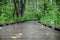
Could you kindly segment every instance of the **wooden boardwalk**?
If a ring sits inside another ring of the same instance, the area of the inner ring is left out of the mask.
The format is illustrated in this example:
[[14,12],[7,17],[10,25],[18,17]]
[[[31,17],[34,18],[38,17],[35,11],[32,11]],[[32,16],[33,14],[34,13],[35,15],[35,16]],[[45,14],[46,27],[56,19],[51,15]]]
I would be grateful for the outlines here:
[[60,38],[60,32],[49,28],[44,26],[36,21],[28,21],[26,22],[17,24],[5,26],[1,28],[0,29],[0,37],[1,39],[0,40],[59,40]]

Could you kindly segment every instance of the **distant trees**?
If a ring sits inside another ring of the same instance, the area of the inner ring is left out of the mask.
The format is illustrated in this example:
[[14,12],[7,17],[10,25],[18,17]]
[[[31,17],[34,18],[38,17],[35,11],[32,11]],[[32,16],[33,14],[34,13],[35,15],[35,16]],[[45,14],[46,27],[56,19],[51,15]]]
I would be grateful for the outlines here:
[[60,0],[56,0],[56,4],[57,4],[59,9],[57,10],[60,11]]
[[[25,8],[26,2],[26,0],[13,0],[15,9],[14,13],[15,12],[17,16],[17,17],[22,16],[23,16]],[[13,15],[14,15],[14,14],[13,13]]]

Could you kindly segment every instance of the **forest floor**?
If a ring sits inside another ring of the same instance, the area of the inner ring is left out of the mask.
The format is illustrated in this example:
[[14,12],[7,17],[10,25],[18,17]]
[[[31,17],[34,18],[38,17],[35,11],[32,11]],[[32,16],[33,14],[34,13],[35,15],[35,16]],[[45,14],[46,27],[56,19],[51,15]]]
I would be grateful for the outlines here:
[[1,28],[0,29],[0,40],[59,40],[60,38],[60,32],[47,27],[41,24],[36,21],[28,21],[26,22],[20,23],[11,25],[5,26]]

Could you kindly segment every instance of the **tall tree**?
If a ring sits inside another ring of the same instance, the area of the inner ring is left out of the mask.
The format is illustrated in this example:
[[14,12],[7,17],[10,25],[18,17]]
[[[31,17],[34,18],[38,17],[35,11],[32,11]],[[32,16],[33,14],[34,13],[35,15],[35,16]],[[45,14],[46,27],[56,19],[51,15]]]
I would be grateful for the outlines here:
[[21,8],[20,10],[21,16],[23,16],[25,8],[26,2],[26,0],[20,0],[20,4]]
[[19,6],[17,6],[18,0],[13,0],[15,9],[14,12],[13,17],[16,12],[17,17],[19,17],[18,11],[17,7]]
[[15,8],[15,12],[18,18],[20,15],[23,16],[25,8],[26,2],[26,0],[13,0]]

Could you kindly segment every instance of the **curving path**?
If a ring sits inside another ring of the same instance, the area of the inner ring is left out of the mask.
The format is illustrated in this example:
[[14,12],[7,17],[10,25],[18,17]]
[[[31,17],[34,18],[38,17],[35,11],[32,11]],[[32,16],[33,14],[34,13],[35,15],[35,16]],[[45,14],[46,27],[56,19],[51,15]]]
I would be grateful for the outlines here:
[[17,24],[5,26],[1,28],[0,29],[0,40],[59,40],[60,38],[60,32],[49,28],[44,26],[36,21],[28,21],[26,22]]

